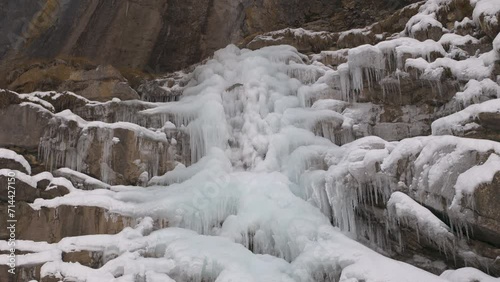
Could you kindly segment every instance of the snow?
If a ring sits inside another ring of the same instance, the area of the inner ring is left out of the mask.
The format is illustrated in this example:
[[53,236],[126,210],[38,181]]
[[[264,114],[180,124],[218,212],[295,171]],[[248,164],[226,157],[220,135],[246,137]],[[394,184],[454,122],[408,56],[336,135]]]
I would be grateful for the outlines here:
[[479,40],[469,35],[462,36],[457,34],[451,33],[445,33],[438,42],[442,45],[450,45],[457,46],[469,44],[478,44]]
[[79,127],[83,129],[88,128],[93,128],[126,129],[136,132],[137,135],[143,135],[153,140],[158,141],[166,141],[166,135],[161,132],[156,132],[152,131],[133,123],[126,122],[122,122],[108,123],[97,121],[86,121],[80,117],[69,110],[65,110],[55,114],[54,117],[69,121],[73,121],[77,123]]
[[75,176],[79,179],[83,180],[84,184],[89,185],[93,185],[91,186],[98,187],[108,188],[111,187],[107,184],[99,180],[89,176],[83,173],[75,171],[71,169],[63,167],[58,169],[54,171],[55,174],[59,174],[64,176],[66,178],[70,178],[71,180],[71,176]]
[[470,105],[480,103],[492,98],[500,98],[500,85],[499,85],[490,79],[486,79],[479,81],[473,79],[467,82],[463,91],[455,94],[454,100],[458,102],[462,109]]
[[397,224],[409,226],[418,233],[425,233],[426,237],[438,245],[441,249],[451,251],[453,247],[452,242],[453,236],[448,226],[438,218],[430,211],[402,192],[394,192],[387,203],[388,218],[391,220],[396,220]]
[[55,111],[54,107],[50,103],[39,98],[33,95],[29,94],[18,94],[16,93],[19,98],[24,101],[33,103],[36,104],[37,104],[50,111],[53,112]]
[[28,174],[31,174],[31,168],[29,164],[24,157],[11,150],[0,148],[0,159],[8,159],[18,163],[25,169]]
[[456,29],[460,28],[464,28],[468,26],[475,26],[475,22],[471,19],[469,17],[465,17],[459,22],[456,21],[454,24],[454,28]]
[[493,41],[493,51],[494,49],[497,53],[497,57],[498,55],[499,57],[500,55],[499,56],[498,54],[500,54],[500,34],[498,34]]
[[21,181],[25,183],[35,189],[36,189],[37,185],[36,184],[37,181],[32,178],[31,176],[19,171],[8,169],[0,169],[0,175],[6,177],[6,178],[10,178],[12,173],[15,173],[15,177],[17,181]]
[[484,164],[475,166],[469,169],[460,175],[457,180],[457,184],[455,186],[456,193],[451,206],[456,207],[461,205],[461,201],[464,195],[472,195],[473,193],[480,185],[493,183],[492,182],[498,171],[500,171],[500,156],[496,154],[491,154],[487,160]]
[[478,25],[481,21],[481,18],[483,18],[484,24],[488,26],[493,26],[498,25],[498,18],[500,14],[500,2],[496,0],[478,0],[474,8],[473,15],[473,19]]
[[470,129],[470,124],[475,124],[477,118],[480,113],[500,113],[500,99],[494,99],[478,104],[474,104],[468,107],[463,110],[439,119],[433,122],[431,126],[433,135],[442,135],[451,134],[455,135],[462,136]]
[[[492,63],[491,56],[492,52],[481,55],[479,58],[473,57],[461,61],[457,61],[450,58],[439,58],[430,64],[421,58],[413,59],[406,59],[406,68],[412,67],[421,71],[421,77],[429,76],[435,79],[440,79],[444,69],[449,70],[454,77],[462,81],[466,81],[474,79],[477,80],[481,80],[490,77],[493,68]],[[432,73],[441,70],[437,76]]]
[[418,14],[414,16],[407,22],[405,29],[406,32],[409,36],[414,37],[417,32],[421,31],[425,31],[429,29],[431,27],[436,27],[442,29],[443,29],[443,25],[438,21],[436,20],[435,15],[436,14]]
[[441,277],[449,281],[460,282],[468,282],[472,281],[483,282],[496,282],[500,281],[500,278],[494,278],[488,275],[477,269],[470,267],[466,267],[455,270],[447,270],[442,273]]
[[72,96],[77,99],[80,100],[84,101],[86,103],[96,103],[98,102],[91,101],[83,97],[72,92],[66,91],[60,93],[52,91],[34,91],[36,92],[26,93],[26,95],[33,96],[43,99],[44,98],[49,98],[52,100],[56,100],[66,95],[67,96]]

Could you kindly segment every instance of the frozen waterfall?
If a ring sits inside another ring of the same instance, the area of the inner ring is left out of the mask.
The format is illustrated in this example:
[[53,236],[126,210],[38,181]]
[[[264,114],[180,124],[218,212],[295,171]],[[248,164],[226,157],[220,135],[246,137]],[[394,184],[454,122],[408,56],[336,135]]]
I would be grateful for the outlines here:
[[[193,166],[179,165],[164,175],[151,178],[148,188],[115,186],[110,190],[74,191],[63,197],[50,200],[38,199],[32,206],[36,208],[64,205],[88,205],[102,207],[112,212],[144,219],[134,229],[128,228],[116,235],[94,235],[66,238],[58,243],[43,247],[48,251],[85,249],[115,254],[101,269],[93,269],[77,264],[52,261],[42,266],[42,275],[61,275],[89,281],[106,281],[121,274],[120,282],[142,277],[148,281],[228,281],[444,281],[444,279],[404,263],[387,258],[355,241],[352,215],[354,202],[349,202],[349,191],[334,185],[332,181],[344,168],[363,176],[372,173],[353,166],[329,170],[328,165],[345,161],[354,164],[364,156],[367,146],[377,146],[381,149],[363,158],[367,163],[387,156],[391,145],[379,139],[373,139],[366,143],[354,142],[350,156],[344,155],[332,141],[352,133],[351,121],[327,105],[310,107],[318,98],[313,95],[319,90],[334,93],[340,91],[322,78],[327,72],[324,66],[309,63],[308,58],[289,46],[268,47],[254,51],[229,46],[216,52],[213,58],[193,71],[180,100],[144,110],[142,114],[168,117],[164,121],[186,130],[190,137]],[[168,228],[153,230],[154,220],[168,221]],[[362,76],[357,69],[353,76],[361,84]],[[304,97],[313,102],[304,104]],[[343,228],[334,227],[331,221]],[[383,189],[373,188],[381,193]]]

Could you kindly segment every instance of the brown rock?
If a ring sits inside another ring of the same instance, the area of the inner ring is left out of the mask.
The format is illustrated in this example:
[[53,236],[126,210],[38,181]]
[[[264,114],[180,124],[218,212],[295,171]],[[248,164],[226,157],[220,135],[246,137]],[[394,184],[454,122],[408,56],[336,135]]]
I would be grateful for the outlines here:
[[[103,2],[95,0],[69,1],[63,6],[57,1],[50,1],[41,8],[34,0],[23,0],[0,6],[0,33],[11,35],[0,40],[0,58],[14,59],[7,66],[19,65],[21,61],[26,62],[25,58],[54,58],[61,55],[90,58],[100,64],[108,63],[120,67],[128,67],[134,69],[147,69],[154,72],[177,70],[200,61],[210,55],[216,50],[230,43],[235,43],[250,35],[290,27],[302,27],[315,30],[339,31],[357,27],[363,27],[387,17],[390,13],[416,0],[406,0],[332,1],[320,0],[308,1],[270,0],[258,1],[242,0],[238,1],[220,0],[211,1],[207,0],[198,1],[192,0],[171,3],[164,0]],[[54,79],[45,79],[45,83],[49,85],[53,83]],[[64,73],[65,67],[59,67],[59,72]],[[16,19],[27,19],[21,23]]]
[[[138,94],[127,84],[127,80],[121,75],[119,71],[109,65],[103,66],[98,66],[89,70],[81,69],[79,65],[72,62],[57,60],[52,62],[35,64],[23,69],[15,70],[18,74],[12,75],[8,87],[18,92],[29,93],[36,90],[49,91],[56,90],[60,92],[71,91],[91,100],[102,101],[110,100],[115,97],[123,100],[138,99]],[[73,98],[73,103],[77,100]],[[70,105],[73,107],[77,105]]]
[[[33,210],[26,202],[17,202],[16,207],[16,214],[21,215],[16,224],[16,239],[21,240],[46,241],[49,243],[54,243],[59,242],[63,237],[96,234],[115,234],[121,231],[125,227],[129,226],[135,222],[126,217],[109,213],[102,208],[94,207],[81,207],[61,206],[53,209],[43,208],[39,211]],[[0,210],[2,214],[3,221],[7,212],[7,205],[4,203],[0,203]],[[4,240],[8,237],[7,230],[0,230],[0,239]]]
[[4,157],[0,156],[0,169],[7,169],[19,171],[25,174],[29,174],[29,173],[24,166],[20,163],[12,159],[6,158],[2,158]]
[[63,252],[62,255],[62,261],[64,262],[79,263],[82,265],[90,267],[95,269],[101,267],[103,263],[103,256],[102,252],[82,251],[78,251],[74,252]]
[[11,190],[16,194],[9,194],[8,189],[9,177],[0,174],[0,202],[6,203],[11,199],[7,196],[10,195],[15,196],[15,201],[19,201],[28,202],[32,203],[35,199],[40,197],[40,190],[34,187],[18,178],[16,178],[15,182],[10,186],[16,188]]
[[30,104],[22,105],[16,105],[14,104],[4,108],[0,108],[0,147],[10,147],[14,146],[31,149],[37,149],[39,144],[40,139],[44,134],[50,118],[52,117],[52,114],[48,111]]

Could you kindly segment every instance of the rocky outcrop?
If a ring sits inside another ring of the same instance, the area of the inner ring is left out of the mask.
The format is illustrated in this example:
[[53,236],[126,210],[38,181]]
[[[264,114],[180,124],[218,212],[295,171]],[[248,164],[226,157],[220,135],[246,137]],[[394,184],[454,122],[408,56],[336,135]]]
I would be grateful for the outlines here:
[[[175,2],[161,0],[105,2],[94,0],[77,1],[71,0],[54,0],[38,5],[36,0],[8,3],[0,6],[1,21],[0,33],[9,35],[0,40],[0,57],[6,62],[7,58],[16,60],[3,65],[9,71],[18,68],[20,61],[29,62],[26,58],[54,58],[61,55],[87,58],[99,64],[109,63],[115,66],[137,69],[146,68],[152,71],[177,70],[200,61],[210,55],[216,50],[230,43],[234,43],[250,35],[288,27],[303,27],[310,29],[336,31],[365,26],[385,17],[393,11],[415,1],[409,0],[387,1],[330,1],[318,0],[306,2],[296,1],[260,1],[256,2],[244,0],[236,1],[221,0],[211,1],[189,1]],[[3,82],[0,87],[6,87]]]
[[18,147],[34,149],[38,147],[40,139],[43,135],[46,127],[52,114],[46,109],[31,103],[27,103],[25,104],[13,104],[0,109],[0,117],[2,125],[0,129],[0,146],[5,147],[18,146]]
[[135,90],[130,87],[127,81],[118,70],[109,65],[101,65],[96,67],[81,65],[59,59],[52,62],[32,64],[22,69],[18,69],[9,75],[6,82],[8,88],[18,92],[27,93],[38,91],[51,91],[55,90],[60,92],[69,91],[74,92],[87,99],[98,101],[105,101],[114,98],[118,98],[124,100],[138,99],[139,97]]
[[[356,234],[360,239],[370,245],[375,245],[384,249],[392,256],[402,258],[411,262],[415,255],[441,261],[451,266],[472,265],[496,275],[500,274],[500,265],[495,261],[499,252],[497,236],[493,235],[500,232],[494,193],[498,192],[497,180],[499,173],[474,174],[474,170],[480,169],[485,162],[498,159],[498,143],[490,141],[479,142],[453,137],[424,137],[404,140],[391,149],[382,142],[372,139],[359,140],[344,146],[359,146],[360,151],[350,148],[351,154],[366,152],[378,152],[375,159],[368,153],[357,162],[331,164],[328,173],[326,189],[328,194],[335,195],[331,205],[333,219],[339,226]],[[447,159],[461,159],[460,163],[446,162]],[[423,268],[432,271],[434,264]],[[467,252],[474,252],[474,257],[469,256]],[[443,270],[433,269],[438,273]]]

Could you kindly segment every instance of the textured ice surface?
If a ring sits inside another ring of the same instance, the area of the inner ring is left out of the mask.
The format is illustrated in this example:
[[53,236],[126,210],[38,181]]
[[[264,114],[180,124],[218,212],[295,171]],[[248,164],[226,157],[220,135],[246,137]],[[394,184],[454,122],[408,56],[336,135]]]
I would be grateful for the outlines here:
[[[363,139],[350,145],[353,150],[341,150],[328,139],[316,136],[310,131],[317,122],[328,121],[341,126],[344,118],[334,110],[340,102],[323,102],[310,109],[303,109],[296,103],[278,101],[293,100],[303,82],[289,74],[290,63],[301,64],[302,56],[289,46],[265,48],[254,52],[230,46],[215,53],[214,58],[196,69],[190,85],[181,99],[146,111],[173,114],[176,124],[184,124],[190,131],[196,163],[190,167],[178,166],[163,176],[153,178],[147,190],[113,187],[109,190],[73,191],[66,196],[50,200],[36,200],[32,207],[37,208],[64,205],[98,206],[117,213],[146,219],[135,229],[127,229],[116,235],[97,235],[67,238],[49,248],[56,250],[114,250],[115,258],[96,270],[55,260],[43,265],[42,274],[84,278],[90,281],[104,281],[118,275],[126,282],[130,274],[148,278],[153,273],[177,280],[260,281],[444,281],[438,277],[406,264],[386,258],[349,238],[331,224],[330,219],[321,212],[329,213],[328,199],[333,196],[317,185],[323,185],[328,164],[339,162],[360,179],[364,178],[363,166],[369,167],[388,155],[385,141],[375,138]],[[152,219],[166,220],[171,227],[151,232]],[[63,113],[66,118],[74,118],[68,113]],[[341,216],[334,205],[337,219]]]

